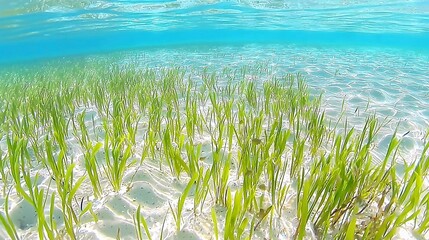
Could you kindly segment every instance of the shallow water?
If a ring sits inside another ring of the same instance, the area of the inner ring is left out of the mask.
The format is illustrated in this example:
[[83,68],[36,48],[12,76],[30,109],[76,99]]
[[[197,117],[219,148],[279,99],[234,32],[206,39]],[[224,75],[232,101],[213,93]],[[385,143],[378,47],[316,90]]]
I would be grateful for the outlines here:
[[[189,1],[183,0],[149,1],[62,0],[10,1],[0,0],[0,70],[19,69],[46,65],[103,62],[125,64],[132,63],[155,68],[178,66],[194,69],[205,67],[214,70],[221,70],[226,67],[236,69],[245,66],[259,66],[270,70],[273,75],[300,72],[305,76],[311,90],[316,95],[324,93],[324,106],[328,116],[334,119],[340,115],[342,100],[346,102],[346,115],[349,122],[359,128],[368,114],[375,112],[381,117],[390,119],[389,124],[380,132],[376,156],[383,155],[397,125],[399,136],[403,136],[402,154],[404,159],[412,162],[422,147],[422,139],[429,126],[429,0],[413,0],[371,1],[367,0],[293,1],[266,0],[252,1]],[[132,201],[136,199],[149,206],[153,202],[161,204],[157,189],[162,187],[162,176],[153,176],[160,184],[151,186],[142,176],[137,176],[136,191],[145,190],[147,198],[139,199],[133,190],[124,199]],[[114,236],[116,232],[109,232],[113,223],[107,220],[115,216],[129,217],[118,206],[126,204],[113,197],[106,200],[107,211],[100,213],[106,219],[95,232]],[[154,210],[150,221],[159,222],[165,217]],[[124,221],[128,233],[132,234],[131,225]],[[170,195],[178,194],[182,190],[171,189]],[[210,232],[209,228],[203,223],[204,232]],[[184,232],[184,238],[190,234]]]

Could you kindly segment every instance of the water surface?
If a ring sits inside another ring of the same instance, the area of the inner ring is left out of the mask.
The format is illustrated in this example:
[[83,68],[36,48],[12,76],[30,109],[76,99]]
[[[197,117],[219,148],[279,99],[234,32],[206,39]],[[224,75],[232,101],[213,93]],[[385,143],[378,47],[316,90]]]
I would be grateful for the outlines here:
[[305,46],[335,46],[392,47],[428,53],[429,31],[429,1],[421,0],[396,0],[387,2],[379,1],[353,0],[317,1],[310,0],[298,1],[206,1],[154,1],[101,1],[89,0],[73,1],[69,0],[55,1],[8,1],[2,0],[0,6],[0,63],[27,61],[34,61],[38,59],[148,47],[180,45],[258,43],[280,43],[301,44]]

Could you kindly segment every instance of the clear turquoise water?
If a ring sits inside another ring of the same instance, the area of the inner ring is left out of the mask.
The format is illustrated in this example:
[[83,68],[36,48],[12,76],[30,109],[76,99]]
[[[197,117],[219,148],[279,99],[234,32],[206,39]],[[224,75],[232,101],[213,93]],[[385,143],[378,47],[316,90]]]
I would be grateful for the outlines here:
[[395,0],[391,1],[343,0],[318,1],[314,0],[289,1],[271,0],[242,1],[190,0],[145,1],[131,0],[126,1],[86,0],[34,0],[28,1],[22,0],[12,1],[0,0],[0,63],[31,61],[46,58],[158,46],[209,44],[277,43],[300,44],[307,46],[362,47],[389,47],[407,49],[429,53],[429,0]]
[[272,0],[244,1],[168,1],[155,1],[57,0],[10,1],[0,0],[0,67],[17,65],[25,66],[40,62],[71,61],[89,62],[103,60],[123,63],[132,61],[150,67],[183,66],[192,68],[205,67],[216,69],[263,64],[273,69],[275,73],[300,72],[305,75],[309,84],[315,92],[325,92],[327,114],[338,117],[342,100],[346,100],[348,107],[347,117],[358,125],[366,115],[363,108],[369,103],[369,112],[377,112],[379,116],[391,118],[391,123],[382,133],[379,141],[382,150],[396,125],[400,121],[400,133],[409,132],[404,140],[406,149],[413,152],[421,148],[421,140],[429,124],[429,0],[394,0],[390,1],[368,0],[337,0],[321,1],[311,0],[289,1]]

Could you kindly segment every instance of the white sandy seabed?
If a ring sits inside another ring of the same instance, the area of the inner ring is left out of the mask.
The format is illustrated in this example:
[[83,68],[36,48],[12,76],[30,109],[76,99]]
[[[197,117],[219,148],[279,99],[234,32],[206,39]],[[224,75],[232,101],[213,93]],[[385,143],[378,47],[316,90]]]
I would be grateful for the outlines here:
[[[94,211],[98,217],[98,222],[94,222],[90,214],[85,214],[77,233],[79,239],[116,239],[119,230],[120,239],[136,239],[135,230],[133,222],[133,216],[138,206],[141,205],[141,213],[146,219],[153,239],[158,239],[161,234],[162,225],[165,217],[166,221],[163,231],[163,238],[170,239],[214,239],[214,234],[210,212],[210,206],[214,205],[213,200],[209,195],[201,213],[195,214],[193,208],[192,189],[186,201],[182,217],[183,226],[181,231],[177,233],[174,219],[170,209],[169,202],[174,208],[187,183],[188,179],[185,175],[180,179],[173,177],[165,164],[160,168],[158,159],[146,159],[141,166],[134,166],[129,168],[125,175],[122,190],[115,194],[106,178],[101,180],[103,195],[100,199],[93,199],[92,186],[87,178],[77,194],[74,203],[76,209],[83,208],[92,201]],[[295,190],[292,186],[289,190],[287,199],[284,207],[282,219],[275,218],[273,232],[269,233],[266,221],[255,233],[255,239],[264,239],[274,236],[278,239],[291,239],[298,224],[296,216]],[[32,206],[26,201],[20,199],[16,194],[10,196],[9,202],[11,218],[19,230],[22,239],[37,239],[37,215]],[[70,154],[78,164],[74,170],[77,178],[85,173],[85,169],[82,150],[77,140],[73,137],[69,137],[68,142]],[[87,127],[92,139],[102,142],[102,136],[98,135],[98,129],[102,129],[101,121],[97,117],[96,110],[87,111]],[[209,166],[211,162],[211,140],[209,136],[202,136],[195,142],[203,145],[201,158],[204,165]],[[32,174],[39,173],[39,187],[46,188],[50,185],[53,190],[53,184],[48,172],[42,165],[32,170]],[[136,153],[141,152],[144,144],[143,134],[146,130],[142,122],[136,141],[138,143],[134,149]],[[236,180],[236,170],[233,163],[231,170],[229,186],[234,190],[243,183]],[[221,206],[215,207],[219,223],[219,228],[223,228],[226,209]],[[63,224],[62,213],[58,204],[54,213],[54,218],[60,228]],[[397,235],[398,239],[409,239],[413,237],[407,229],[400,229]],[[95,136],[92,124],[91,115],[95,115]],[[0,231],[0,239],[8,239],[4,231]],[[135,154],[132,159],[140,162],[140,154]],[[0,196],[0,205],[4,204],[5,198]],[[98,154],[100,159],[103,159],[103,149]],[[307,229],[310,239],[312,235],[311,229]],[[0,147],[4,148],[6,143],[2,142]],[[263,194],[264,190],[260,190],[259,194]]]
[[[368,111],[379,112],[383,116],[390,116],[394,120],[380,132],[379,150],[376,154],[383,155],[396,125],[400,120],[399,134],[407,133],[403,140],[403,155],[413,159],[422,147],[422,137],[429,121],[427,90],[427,83],[416,80],[422,78],[418,70],[426,58],[414,60],[417,66],[411,67],[405,64],[408,58],[392,60],[395,56],[384,52],[385,62],[400,65],[392,69],[376,70],[382,67],[377,61],[369,57],[349,62],[347,66],[342,61],[351,58],[334,51],[322,51],[307,49],[307,55],[278,56],[272,65],[276,68],[280,68],[293,58],[295,68],[290,67],[283,71],[300,71],[306,74],[311,89],[323,89],[325,93],[325,109],[330,117],[338,116],[338,105],[344,98],[348,107],[346,113],[350,117],[352,124],[362,122],[366,113],[358,107],[370,102]],[[86,180],[76,196],[75,208],[83,208],[91,201],[99,220],[95,223],[89,214],[85,215],[78,231],[78,239],[115,239],[120,228],[121,239],[135,239],[133,216],[138,206],[141,205],[141,212],[146,219],[153,238],[158,239],[161,234],[162,225],[165,217],[165,226],[163,230],[163,237],[169,239],[213,239],[213,229],[210,211],[213,201],[209,195],[202,212],[195,215],[193,211],[192,190],[184,206],[182,231],[177,232],[169,204],[174,208],[187,183],[186,177],[178,179],[171,175],[167,166],[160,168],[158,159],[146,159],[141,167],[131,166],[125,174],[123,188],[120,193],[113,193],[107,179],[102,179],[103,195],[101,199],[93,199],[90,181]],[[194,59],[185,54],[169,56],[170,60],[180,65],[183,56],[213,65],[220,61],[230,60],[232,66],[244,59],[250,59],[242,65],[257,63],[252,57],[257,54],[266,62],[273,61],[274,55],[266,54],[274,49],[262,49],[251,46],[237,49],[223,48],[218,49],[219,55],[210,58],[198,51],[186,54],[194,54]],[[15,195],[10,195],[10,214],[23,239],[36,239],[37,218],[33,208],[26,202]],[[279,239],[291,239],[297,225],[296,212],[296,204],[293,199],[295,189],[291,188],[283,213],[287,216],[274,221],[274,235]],[[75,169],[77,176],[84,174],[83,154],[76,139],[69,137],[68,143],[71,156],[79,163]],[[88,120],[87,126],[91,126],[90,120],[93,113],[96,121],[95,131],[89,127],[88,131],[96,141],[102,141],[102,136],[98,134],[102,128],[95,109],[86,109]],[[133,54],[145,57],[145,61],[154,64],[165,64],[156,59],[167,59],[168,50],[162,50],[154,52]],[[203,145],[202,158],[206,165],[210,164],[211,148],[209,136],[200,136],[199,142]],[[144,141],[145,124],[141,122],[136,142],[134,159],[139,160]],[[48,188],[51,180],[47,171],[41,167],[32,169],[32,174],[39,173],[39,186]],[[270,237],[266,223],[255,234],[256,240]],[[220,227],[224,224],[226,209],[221,207],[215,207]],[[233,189],[241,184],[234,176],[234,166],[232,166],[229,186]],[[407,228],[399,230],[397,237],[404,239],[414,238]],[[63,221],[60,209],[56,206],[54,217],[60,227]],[[330,59],[331,66],[321,64],[326,61],[313,62],[318,57]],[[384,81],[376,82],[364,81],[367,77],[375,78],[379,77]],[[403,83],[407,77],[422,87]],[[0,239],[7,239],[5,231],[0,228]],[[1,195],[0,206],[4,206],[5,196]],[[4,152],[6,144],[3,140],[0,146]],[[325,80],[333,77],[337,78],[336,82]],[[347,55],[364,56],[352,52]],[[288,52],[300,52],[295,49],[289,49]],[[311,228],[308,232],[311,239]],[[413,116],[410,111],[416,111]],[[258,194],[263,194],[262,189]],[[323,79],[319,82],[315,79]],[[390,78],[389,83],[385,82]],[[148,61],[147,56],[151,56]]]
[[[146,219],[153,239],[159,239],[164,218],[166,218],[163,234],[163,238],[170,239],[209,239],[213,237],[213,229],[210,210],[213,200],[208,196],[202,213],[194,214],[192,197],[194,192],[192,189],[185,204],[182,216],[183,220],[182,230],[177,232],[176,227],[169,203],[175,208],[178,200],[189,180],[185,175],[179,180],[171,175],[168,167],[164,164],[160,170],[159,160],[146,159],[141,166],[130,167],[126,172],[121,190],[118,194],[113,192],[109,182],[106,178],[101,180],[102,188],[104,193],[101,199],[94,199],[91,184],[87,178],[77,194],[74,207],[83,209],[89,201],[93,203],[93,209],[98,218],[98,222],[94,222],[93,217],[89,214],[84,215],[81,226],[77,233],[79,239],[116,239],[119,230],[120,239],[136,239],[133,217],[138,206],[141,205],[141,213]],[[9,195],[10,216],[18,229],[22,239],[37,239],[37,216],[33,207],[25,200],[15,194]],[[67,141],[71,155],[77,164],[74,170],[76,178],[85,174],[85,167],[81,148],[77,140],[73,137],[69,137]],[[98,136],[98,129],[102,129],[102,124],[95,111],[86,109],[88,130],[92,139],[102,142],[102,136]],[[53,188],[53,183],[47,170],[42,165],[32,169],[32,175],[39,174],[38,182],[39,188]],[[201,156],[203,164],[209,166],[211,161],[211,141],[210,136],[205,136],[196,140],[195,144],[203,144]],[[142,152],[144,141],[145,124],[142,123],[135,142],[141,142],[134,149],[136,153]],[[291,236],[295,224],[291,221],[283,224],[278,236]],[[222,207],[216,207],[219,227],[223,226],[226,210]],[[63,224],[62,213],[57,205],[54,214],[54,219],[60,228]],[[241,183],[232,179],[229,184],[233,190]],[[255,233],[255,237],[263,237],[267,232],[262,230]],[[8,239],[6,234],[0,227],[0,239]],[[140,161],[140,155],[136,154],[130,159]],[[2,140],[0,147],[5,151],[6,143]],[[233,163],[230,176],[236,176]],[[95,116],[95,136],[93,127],[92,116]],[[285,213],[292,215],[293,205]],[[0,205],[4,204],[5,198],[0,196]],[[102,149],[98,154],[102,160],[104,153]],[[289,232],[281,235],[281,231]],[[69,136],[73,135],[70,128]]]

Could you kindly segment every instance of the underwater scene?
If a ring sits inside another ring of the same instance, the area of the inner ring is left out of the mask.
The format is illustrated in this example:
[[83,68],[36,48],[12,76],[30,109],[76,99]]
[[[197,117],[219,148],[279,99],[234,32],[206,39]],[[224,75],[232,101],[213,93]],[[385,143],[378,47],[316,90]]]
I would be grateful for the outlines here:
[[305,0],[297,1],[275,0],[55,0],[0,0],[0,239],[214,239],[429,239],[429,1],[425,0]]

